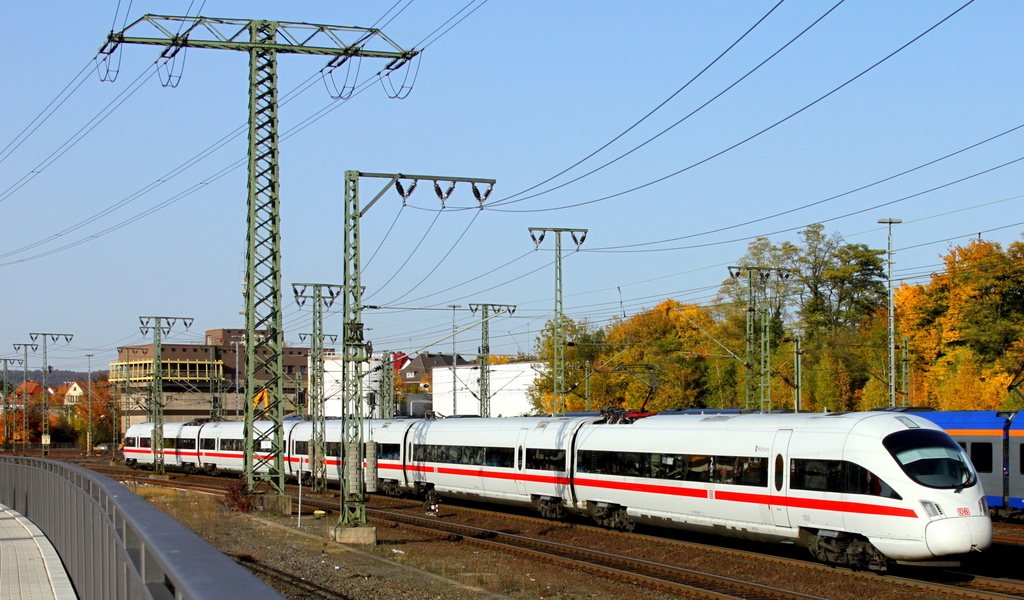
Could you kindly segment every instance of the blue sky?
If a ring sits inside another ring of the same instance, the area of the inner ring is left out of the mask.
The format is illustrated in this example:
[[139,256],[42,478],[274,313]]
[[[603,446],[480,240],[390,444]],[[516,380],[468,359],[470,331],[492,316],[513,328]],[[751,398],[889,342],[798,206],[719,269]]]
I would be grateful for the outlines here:
[[[1020,239],[1023,162],[1000,166],[1023,157],[1024,128],[906,175],[827,202],[821,201],[928,163],[1024,124],[1020,107],[1021,3],[974,2],[862,76],[853,79],[956,11],[964,2],[843,2],[772,2],[545,2],[500,0],[319,2],[135,1],[24,3],[6,10],[5,91],[0,100],[0,196],[0,276],[5,285],[0,356],[16,356],[10,344],[27,341],[29,332],[74,333],[73,343],[50,347],[50,364],[67,369],[104,368],[120,345],[145,342],[138,329],[139,315],[192,316],[193,330],[176,329],[168,341],[199,342],[205,329],[242,326],[246,190],[244,168],[222,171],[245,157],[245,137],[237,135],[175,177],[167,175],[244,126],[247,112],[246,56],[236,52],[192,49],[185,54],[177,87],[161,87],[159,74],[145,80],[160,51],[155,47],[123,46],[116,82],[101,82],[95,72],[81,78],[110,30],[145,13],[267,19],[382,28],[396,44],[426,49],[410,72],[408,98],[392,100],[373,76],[384,64],[367,58],[349,75],[366,89],[346,101],[333,100],[319,74],[324,58],[283,55],[279,61],[280,96],[301,90],[280,109],[283,279],[286,340],[310,330],[310,313],[294,305],[290,282],[341,283],[343,171],[349,170],[498,179],[484,211],[478,209],[468,186],[458,186],[443,210],[427,181],[403,205],[392,191],[362,219],[365,303],[393,308],[365,312],[373,348],[407,351],[429,345],[451,331],[453,303],[460,328],[473,322],[469,303],[517,304],[516,315],[490,321],[493,353],[528,352],[554,305],[553,237],[534,250],[528,227],[587,228],[590,232],[579,253],[563,239],[565,313],[600,324],[671,298],[705,304],[755,236],[797,241],[797,230],[817,221],[853,242],[884,249],[887,235],[878,218],[903,218],[893,232],[898,280],[924,281],[950,246],[980,236],[1005,244]],[[734,87],[685,119],[829,12],[814,26]],[[480,335],[476,329],[457,337],[458,352],[475,354]],[[542,184],[625,132],[622,137],[568,173]],[[682,91],[676,93],[767,14],[762,22]],[[37,127],[32,122],[57,97],[61,105]],[[330,314],[324,330],[340,332],[341,316]],[[364,199],[376,192],[379,181],[363,180]],[[683,120],[633,153],[600,168]],[[849,81],[846,86],[760,134]],[[430,347],[450,352],[450,340]]]

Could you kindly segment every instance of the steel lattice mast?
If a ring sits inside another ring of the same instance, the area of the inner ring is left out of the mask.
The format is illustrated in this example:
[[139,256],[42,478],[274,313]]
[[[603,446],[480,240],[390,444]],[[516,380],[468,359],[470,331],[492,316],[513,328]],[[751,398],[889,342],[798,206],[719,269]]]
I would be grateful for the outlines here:
[[11,394],[8,389],[8,370],[9,364],[22,364],[24,359],[0,358],[0,362],[3,362],[3,403],[4,435],[4,444],[5,448],[13,449],[13,444],[12,440],[14,427],[16,426],[16,420],[12,423],[10,417],[11,410],[10,399]]
[[45,459],[49,454],[50,439],[49,428],[49,415],[50,411],[49,392],[47,378],[49,367],[47,361],[48,341],[56,342],[63,338],[66,343],[70,343],[74,334],[39,332],[41,333],[29,333],[30,338],[34,343],[40,338],[42,339],[43,357],[42,371],[43,411],[41,422],[41,434],[42,450],[41,454]]
[[[324,390],[324,339],[336,340],[336,336],[323,334],[323,310],[331,307],[342,291],[342,286],[326,284],[294,283],[292,287],[297,304],[301,307],[308,300],[312,299],[312,334],[310,334],[310,372],[307,398],[308,414],[314,427],[309,452],[309,460],[312,473],[312,491],[318,493],[326,490],[327,476],[325,460],[326,456],[326,422]],[[305,341],[305,334],[300,334],[300,340]],[[311,294],[306,291],[312,287]]]
[[[565,381],[564,372],[565,368],[564,327],[562,285],[561,233],[569,232],[578,248],[585,241],[588,229],[556,228],[530,228],[529,230],[537,248],[543,240],[546,232],[555,232],[555,312],[553,320],[552,351],[553,395],[552,414],[561,416],[565,411]],[[577,233],[581,234],[580,239],[575,238]],[[534,234],[539,233],[539,237]]]
[[188,331],[194,319],[182,317],[139,316],[140,331],[144,337],[152,328],[152,362],[150,388],[146,404],[148,421],[152,423],[151,444],[153,459],[153,473],[162,475],[165,471],[165,465],[163,435],[164,412],[163,389],[162,337],[168,335],[179,319]]
[[[277,55],[283,53],[332,56],[327,68],[338,67],[352,57],[371,57],[392,59],[381,73],[388,74],[406,64],[419,51],[402,49],[378,29],[258,20],[146,15],[118,33],[111,33],[100,53],[110,55],[123,43],[164,46],[163,58],[172,58],[180,48],[201,48],[249,52],[249,134],[246,286],[245,437],[244,470],[249,488],[253,489],[261,481],[267,481],[278,495],[285,492],[285,475],[283,461],[284,376],[283,355],[284,337],[282,320],[278,144]],[[126,35],[131,29],[148,27],[156,31],[156,37],[138,37]],[[371,50],[365,47],[375,41],[383,42],[389,50]],[[354,34],[357,39],[351,43],[342,42],[342,36]],[[256,420],[267,420],[269,425],[257,431]],[[264,401],[262,408],[255,405],[258,399]],[[256,377],[262,371],[264,379]]]
[[[394,186],[404,201],[410,196],[420,180],[433,181],[435,192],[443,204],[454,191],[457,182],[472,183],[473,194],[482,205],[494,187],[495,179],[486,179],[396,174],[367,173],[351,170],[345,172],[344,222],[343,363],[342,375],[343,403],[343,434],[342,447],[344,471],[338,525],[342,527],[357,527],[366,525],[366,493],[362,451],[363,445],[363,415],[362,390],[363,366],[372,352],[370,345],[364,338],[360,250],[360,218],[390,189]],[[365,207],[361,207],[359,195],[359,178],[380,178],[390,180]],[[447,190],[443,192],[437,181],[451,182]],[[488,184],[488,189],[481,193],[475,184]],[[402,179],[413,181],[407,190],[401,183]]]
[[489,363],[490,359],[489,336],[489,309],[495,309],[495,315],[507,312],[511,315],[516,311],[516,305],[482,304],[470,303],[469,308],[475,314],[478,309],[481,313],[481,344],[478,356],[480,372],[478,380],[479,404],[480,417],[490,418],[490,382]]
[[14,351],[24,350],[23,367],[22,392],[22,446],[23,454],[27,456],[29,447],[28,402],[28,385],[28,353],[30,349],[33,352],[37,351],[38,345],[34,343],[14,343]]

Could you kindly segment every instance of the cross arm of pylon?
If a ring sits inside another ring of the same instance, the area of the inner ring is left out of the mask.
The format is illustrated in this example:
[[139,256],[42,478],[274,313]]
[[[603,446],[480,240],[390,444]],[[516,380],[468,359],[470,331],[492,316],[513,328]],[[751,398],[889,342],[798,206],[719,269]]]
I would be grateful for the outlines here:
[[[150,45],[248,51],[254,49],[271,50],[281,53],[321,55],[349,57],[353,56],[394,59],[385,69],[394,70],[417,55],[420,51],[403,49],[378,29],[305,23],[181,16],[169,16],[146,14],[119,32],[111,32],[99,53],[110,55],[123,43]],[[252,41],[251,28],[271,26],[277,32],[273,42]],[[388,50],[371,50],[365,46],[376,40],[384,43]],[[144,33],[148,30],[152,32],[152,36],[129,35],[129,33]]]

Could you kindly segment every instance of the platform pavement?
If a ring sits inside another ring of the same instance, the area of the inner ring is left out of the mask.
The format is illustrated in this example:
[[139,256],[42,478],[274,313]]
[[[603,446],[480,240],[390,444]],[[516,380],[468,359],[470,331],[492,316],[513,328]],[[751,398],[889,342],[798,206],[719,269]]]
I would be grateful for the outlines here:
[[45,535],[28,519],[0,503],[0,600],[77,600],[77,596],[59,556]]

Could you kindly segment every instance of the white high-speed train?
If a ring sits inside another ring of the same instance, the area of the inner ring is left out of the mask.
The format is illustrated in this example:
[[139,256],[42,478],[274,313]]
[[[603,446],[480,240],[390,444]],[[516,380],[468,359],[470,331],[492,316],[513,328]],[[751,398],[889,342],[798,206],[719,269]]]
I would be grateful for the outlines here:
[[[916,415],[893,413],[836,413],[830,414],[658,415],[615,424],[601,417],[531,417],[504,419],[366,420],[365,436],[375,450],[367,474],[385,494],[413,493],[532,507],[551,519],[570,513],[589,516],[604,526],[626,530],[643,523],[771,542],[800,543],[822,561],[884,571],[890,561],[918,562],[987,549],[993,538],[987,503],[976,473],[963,449],[936,425]],[[199,425],[169,423],[164,425],[165,465],[189,470],[236,471],[242,470],[242,423],[213,422]],[[288,474],[299,478],[309,471],[310,421],[285,421]],[[127,464],[140,467],[152,462],[151,423],[130,427],[124,449]],[[341,422],[327,421],[327,478],[337,480],[340,474]]]

